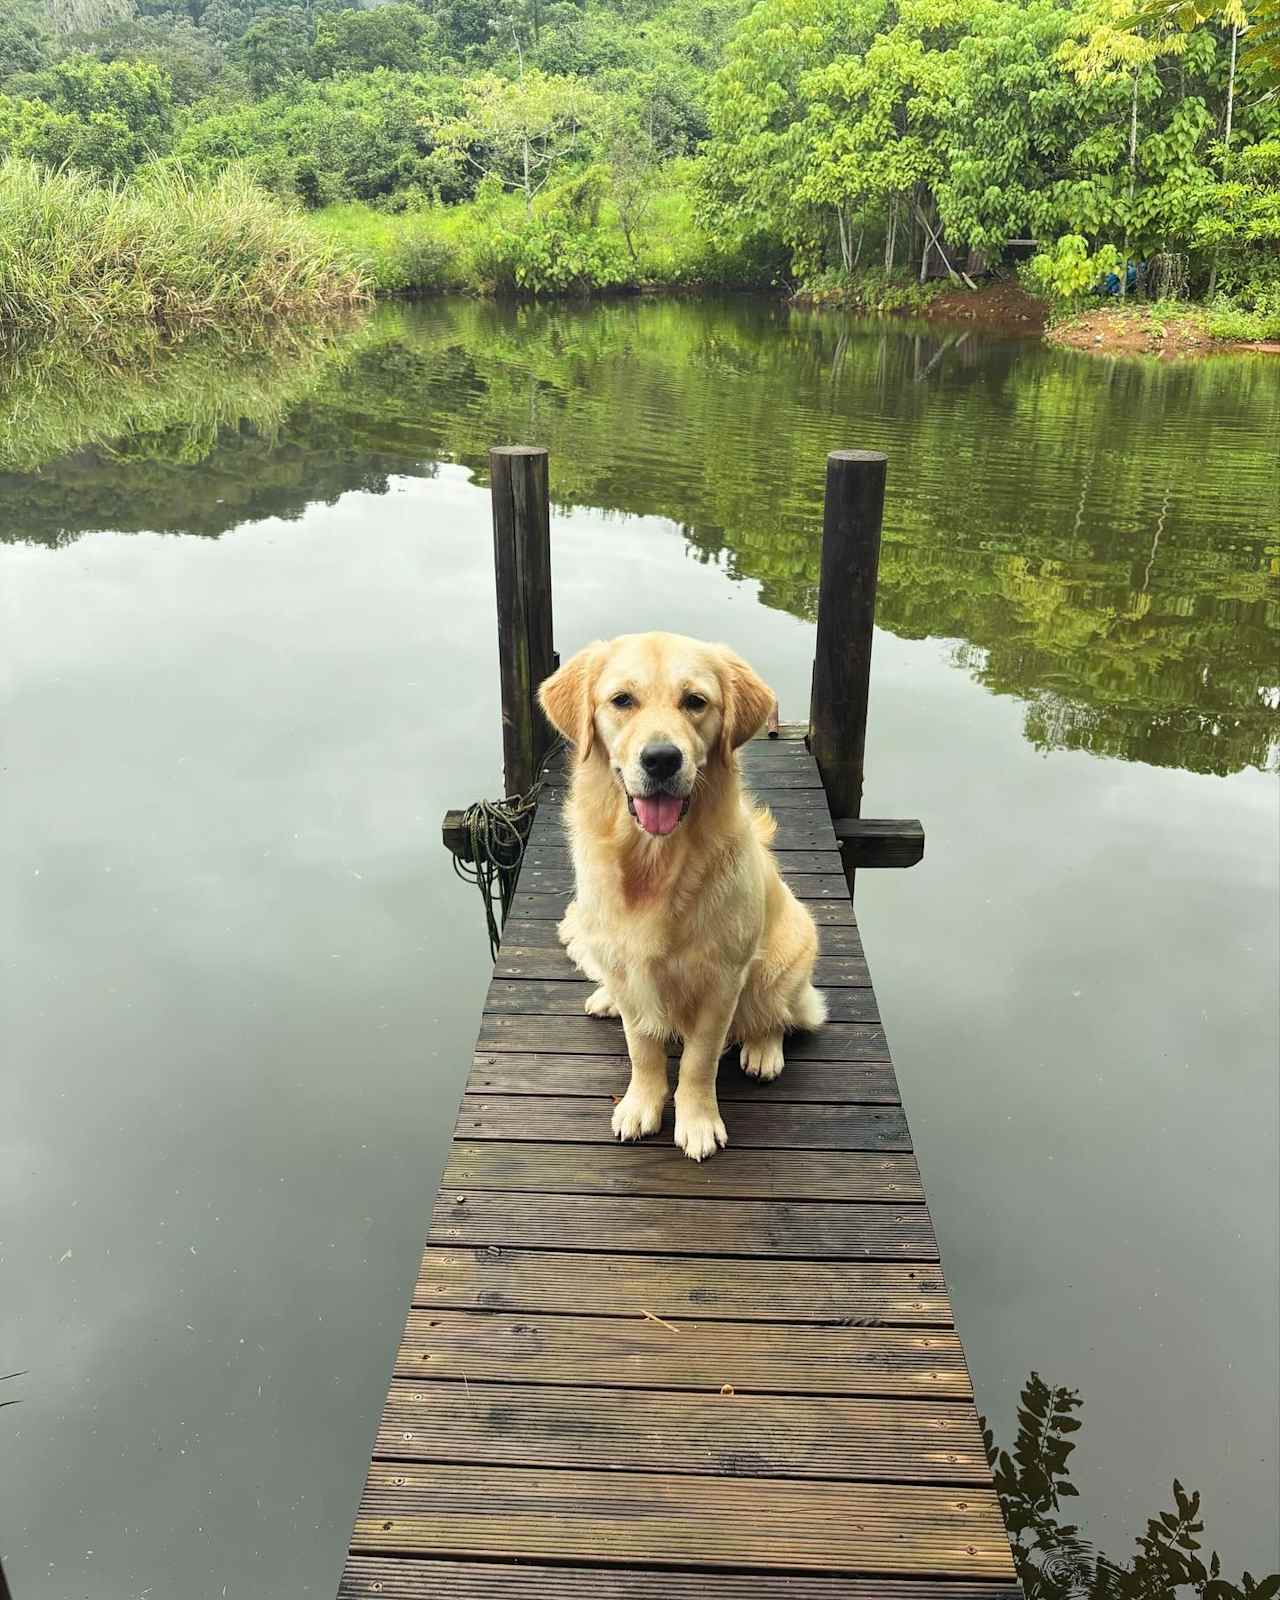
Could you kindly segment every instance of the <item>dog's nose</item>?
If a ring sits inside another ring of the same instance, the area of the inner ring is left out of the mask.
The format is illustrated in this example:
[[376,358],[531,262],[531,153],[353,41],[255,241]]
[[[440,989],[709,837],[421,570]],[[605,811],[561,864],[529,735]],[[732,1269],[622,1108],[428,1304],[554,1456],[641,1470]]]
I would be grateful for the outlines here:
[[670,778],[679,770],[683,762],[682,752],[676,745],[667,742],[649,744],[643,747],[640,753],[640,763],[646,774],[657,781],[662,781]]

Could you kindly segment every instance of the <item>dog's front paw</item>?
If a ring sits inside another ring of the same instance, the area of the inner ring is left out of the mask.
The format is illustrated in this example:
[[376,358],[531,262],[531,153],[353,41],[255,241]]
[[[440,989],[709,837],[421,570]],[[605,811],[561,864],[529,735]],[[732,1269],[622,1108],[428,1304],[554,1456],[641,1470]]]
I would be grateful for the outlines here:
[[602,984],[594,990],[584,1003],[584,1009],[587,1015],[597,1017],[615,1018],[620,1015],[619,1008],[608,990],[607,986]]
[[782,1036],[774,1035],[758,1041],[744,1042],[741,1048],[740,1060],[743,1072],[762,1081],[772,1081],[782,1073],[785,1064]]
[[727,1133],[715,1102],[682,1107],[677,1098],[675,1129],[675,1144],[692,1160],[701,1161],[715,1154],[717,1149],[727,1144]]
[[625,1142],[635,1141],[659,1131],[665,1103],[665,1096],[649,1097],[632,1087],[615,1107],[612,1117],[612,1130],[616,1138]]

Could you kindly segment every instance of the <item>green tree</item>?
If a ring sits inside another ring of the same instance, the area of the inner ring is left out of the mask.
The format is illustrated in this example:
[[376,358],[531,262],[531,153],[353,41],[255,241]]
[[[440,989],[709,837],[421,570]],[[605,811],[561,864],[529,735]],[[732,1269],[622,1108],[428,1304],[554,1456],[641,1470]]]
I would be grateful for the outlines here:
[[1214,262],[1214,281],[1249,309],[1280,321],[1280,137],[1264,140],[1225,155],[1221,177],[1207,187],[1194,231],[1194,242]]
[[311,21],[299,6],[286,10],[261,17],[249,26],[234,48],[233,57],[243,68],[254,94],[263,95],[283,88],[292,81],[307,74],[311,60]]
[[312,206],[349,199],[388,202],[411,193],[448,199],[461,198],[470,187],[461,178],[457,153],[439,147],[432,129],[459,108],[456,89],[448,81],[419,74],[396,74],[380,68],[377,72],[315,83],[297,82],[287,91],[211,113],[186,125],[175,143],[172,156],[182,166],[201,173],[215,173],[233,164],[245,164],[267,188]]
[[406,73],[422,67],[425,47],[434,31],[428,16],[409,4],[386,4],[371,10],[342,10],[317,17],[311,60],[312,76],[330,77],[371,71],[379,67]]
[[863,236],[869,226],[883,239],[885,270],[893,271],[901,248],[931,237],[933,192],[945,172],[950,104],[955,92],[955,43],[989,7],[964,0],[822,0],[762,0],[737,32],[711,91],[712,139],[703,165],[711,209],[752,218],[790,243],[802,269],[820,267],[833,247],[845,272],[861,261]]
[[532,67],[513,80],[490,73],[463,84],[464,108],[459,116],[440,122],[434,129],[437,142],[446,149],[455,150],[479,175],[523,194],[527,211],[532,209],[533,199],[567,161],[584,150],[588,128],[600,118],[600,98],[591,88],[571,78],[555,77]]
[[113,62],[104,64],[82,56],[57,63],[42,75],[43,98],[0,97],[0,153],[26,156],[51,166],[67,164],[108,177],[127,176],[144,161],[168,150],[173,126],[172,99],[167,79],[156,67],[143,63]]
[[627,249],[633,264],[638,261],[635,239],[653,204],[663,163],[679,152],[674,142],[664,148],[659,142],[659,124],[655,105],[618,98],[607,105],[602,125],[602,145],[608,167],[610,194],[617,210]]
[[[1188,37],[1162,23],[1134,24],[1130,0],[1088,0],[1078,19],[1076,35],[1064,44],[1061,56],[1081,85],[1119,86],[1123,93],[1108,95],[1103,102],[1112,115],[1095,136],[1099,155],[1115,158],[1123,124],[1125,178],[1123,188],[1113,183],[1109,197],[1113,225],[1120,235],[1126,259],[1132,244],[1152,235],[1153,208],[1147,196],[1140,205],[1138,176],[1140,108],[1143,101],[1159,102],[1162,89],[1157,65],[1165,58],[1183,55]],[[1177,109],[1165,145],[1179,161],[1180,175],[1185,177],[1199,139],[1209,128],[1209,116],[1202,100],[1188,96]],[[1119,274],[1121,296],[1125,293],[1127,273]]]
[[956,42],[946,144],[948,157],[936,183],[936,199],[946,235],[997,255],[1012,238],[1049,238],[1078,224],[1079,219],[1064,213],[1063,182],[1076,185],[1086,180],[1074,152],[1089,130],[1087,109],[1082,111],[1080,90],[1057,57],[1071,27],[1071,14],[1061,0],[1026,0],[1020,4],[999,4],[985,8],[981,23]]
[[186,18],[161,20],[153,17],[141,16],[79,34],[67,35],[67,42],[73,53],[87,55],[101,62],[126,61],[150,63],[166,76],[176,105],[189,105],[210,93],[225,66],[225,53],[213,37]]
[[50,41],[41,16],[32,4],[15,4],[0,12],[0,84],[15,73],[34,73],[47,64],[50,58]]
[[[712,81],[709,105],[711,137],[704,154],[701,170],[710,217],[717,221],[729,221],[780,237],[807,266],[821,265],[822,243],[831,220],[815,203],[807,85],[812,75],[847,57],[861,59],[888,13],[884,0],[762,0],[744,20],[730,42],[727,61]],[[825,186],[832,205],[843,203],[833,177]]]

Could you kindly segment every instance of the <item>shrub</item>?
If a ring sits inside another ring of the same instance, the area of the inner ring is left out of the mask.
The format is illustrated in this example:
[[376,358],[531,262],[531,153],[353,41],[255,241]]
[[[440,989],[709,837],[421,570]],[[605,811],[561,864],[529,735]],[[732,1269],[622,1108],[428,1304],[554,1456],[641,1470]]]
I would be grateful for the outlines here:
[[870,268],[853,276],[834,270],[821,274],[803,285],[798,298],[807,302],[858,311],[881,313],[907,313],[926,308],[948,286],[943,280],[934,280],[921,284],[916,279],[893,276],[880,268]]
[[517,226],[492,225],[478,237],[472,249],[472,270],[481,287],[496,294],[528,294],[534,296],[589,292],[618,287],[632,281],[633,273],[621,239],[589,227],[576,226],[569,217],[553,214],[534,215]]
[[168,149],[172,127],[172,101],[167,79],[157,67],[143,62],[99,62],[86,57],[71,57],[28,80],[31,88],[39,92],[19,99],[0,95],[0,153],[26,157],[55,166],[67,164],[107,177],[126,176],[147,159]]
[[1213,338],[1237,341],[1259,341],[1280,339],[1280,289],[1257,296],[1253,305],[1247,307],[1220,297],[1209,307],[1206,326]]
[[1091,254],[1086,240],[1080,235],[1064,235],[1049,249],[1036,254],[1020,268],[1020,276],[1029,291],[1066,307],[1078,305],[1107,274],[1122,271],[1121,253],[1113,246],[1107,244]]
[[424,295],[462,286],[456,249],[435,230],[438,212],[422,211],[393,215],[358,204],[332,206],[308,219],[307,225],[361,268],[381,294]]

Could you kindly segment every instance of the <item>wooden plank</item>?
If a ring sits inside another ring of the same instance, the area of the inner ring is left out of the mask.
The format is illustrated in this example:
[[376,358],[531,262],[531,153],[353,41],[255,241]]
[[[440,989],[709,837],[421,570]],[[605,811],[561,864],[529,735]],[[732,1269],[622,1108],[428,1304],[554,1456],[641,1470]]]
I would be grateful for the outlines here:
[[[574,895],[569,884],[562,890],[539,893],[529,890],[518,890],[512,905],[512,915],[523,922],[559,922]],[[838,900],[834,883],[820,893],[792,885],[792,890],[806,903],[815,923],[820,925],[851,928],[856,925],[848,898]]]
[[483,1316],[434,1308],[411,1311],[395,1364],[395,1375],[418,1380],[424,1376],[454,1380],[602,1385],[606,1387],[719,1391],[726,1382],[740,1392],[973,1400],[960,1341],[953,1330],[915,1330],[772,1323],[682,1322],[678,1335],[643,1317],[568,1316],[495,1313]]
[[790,790],[801,789],[815,791],[822,796],[822,806],[826,807],[825,793],[817,767],[811,760],[805,762],[776,760],[745,763],[743,770],[744,785],[751,794],[765,787],[774,790]]
[[[815,900],[847,902],[848,888],[842,872],[802,873],[783,867],[781,875],[798,899],[807,902]],[[520,895],[547,895],[562,896],[566,906],[575,888],[572,870],[526,867],[520,873]]]
[[1009,1548],[995,1492],[976,1488],[667,1477],[657,1475],[457,1466],[447,1473],[407,1463],[373,1463],[354,1526],[353,1551],[495,1556],[717,1567],[730,1558],[739,1567],[781,1571],[813,1570],[852,1574],[975,1575],[1002,1578],[1010,1574]]
[[918,819],[874,819],[848,818],[839,820],[833,825],[846,864],[853,867],[904,868],[916,864],[923,858],[925,845],[924,829]]
[[[777,826],[772,845],[777,852],[787,849],[828,849],[834,846],[834,836],[829,817],[815,808],[772,808]],[[530,845],[563,842],[564,836],[557,808],[553,806],[540,807],[530,832]]]
[[[825,802],[825,791],[817,765],[807,756],[796,757],[782,751],[776,755],[739,764],[742,788],[752,792],[759,787],[781,790],[807,789],[823,793]],[[544,779],[540,800],[550,799],[562,804],[572,790],[572,772],[553,772]]]
[[[829,850],[800,850],[781,853],[778,860],[791,872],[833,873],[842,871],[839,851],[834,846]],[[527,849],[521,871],[548,870],[572,873],[572,859],[569,849],[543,845]]]
[[548,1595],[560,1600],[1023,1600],[1019,1587],[993,1582],[896,1579],[848,1579],[825,1577],[770,1577],[764,1574],[649,1572],[531,1564],[505,1565],[439,1560],[426,1561],[353,1555],[344,1570],[338,1600],[547,1600]]
[[732,1200],[674,1197],[585,1196],[526,1193],[515,1206],[505,1193],[474,1189],[437,1194],[428,1241],[435,1244],[600,1251],[628,1254],[672,1254],[820,1260],[890,1260],[937,1261],[938,1252],[931,1222],[924,1204]]
[[[744,1149],[878,1151],[909,1151],[912,1147],[901,1108],[833,1105],[796,1105],[764,1101],[727,1105],[723,1108],[730,1144]],[[614,1101],[608,1099],[465,1095],[455,1126],[455,1137],[463,1140],[544,1141],[614,1145],[610,1124]],[[659,1139],[671,1140],[672,1116],[669,1105]]]
[[580,1316],[602,1307],[612,1316],[643,1318],[647,1312],[684,1326],[684,1320],[809,1323],[836,1326],[951,1327],[952,1313],[940,1266],[933,1264],[760,1261],[694,1257],[629,1257],[622,1272],[617,1256],[579,1252],[428,1246],[424,1252],[414,1297],[415,1307]]
[[740,766],[744,773],[775,765],[792,763],[807,766],[816,766],[814,760],[803,740],[781,738],[771,741],[754,739],[739,747],[738,756]]
[[461,1383],[409,1381],[394,1382],[377,1431],[374,1454],[376,1460],[522,1466],[692,1474],[748,1478],[811,1478],[856,1481],[926,1481],[943,1484],[991,1483],[976,1411],[969,1404],[828,1397],[821,1399],[751,1395],[675,1394],[565,1386],[491,1384],[475,1391]]
[[[553,981],[582,981],[581,972],[558,943],[554,947],[522,946],[505,939],[494,967],[495,978]],[[814,982],[824,990],[841,987],[869,987],[871,982],[866,961],[856,957],[820,957],[815,965]]]
[[[521,979],[505,980],[496,978],[491,984],[484,1003],[486,1012],[520,1015],[583,1015],[586,999],[595,992],[597,985],[591,981],[565,981]],[[835,989],[823,992],[831,1021],[879,1022],[876,997],[868,986],[858,989]]]
[[[804,819],[828,829],[832,826],[824,790],[794,782],[765,781],[744,785],[744,791],[750,801],[763,805],[780,818],[784,814],[800,814],[794,820]],[[539,805],[539,814],[543,816],[543,828],[538,836],[540,842],[556,830],[561,831],[568,791],[558,788],[545,789]]]
[[442,1185],[444,1192],[460,1192],[475,1188],[516,1191],[537,1190],[563,1194],[676,1195],[732,1198],[915,1201],[924,1198],[914,1158],[909,1152],[764,1151],[732,1147],[710,1162],[692,1163],[665,1140],[615,1145],[609,1148],[493,1141],[459,1142],[453,1144]]
[[[618,1019],[581,1016],[544,1017],[485,1014],[482,1019],[477,1047],[478,1051],[511,1050],[534,1052],[624,1055],[626,1049],[622,1026]],[[798,1033],[788,1036],[784,1046],[787,1059],[856,1060],[888,1059],[888,1052],[883,1028],[875,1024],[831,1022],[814,1033]]]
[[[722,1061],[716,1088],[722,1101],[835,1104],[898,1104],[900,1097],[890,1061],[832,1063],[807,1060],[792,1061],[779,1079],[766,1083],[747,1077],[739,1068],[735,1056]],[[624,1093],[631,1067],[624,1055],[569,1055],[514,1052],[476,1054],[465,1092],[472,1095],[504,1094],[609,1097]]]
[[[555,921],[546,919],[530,920],[522,918],[514,912],[504,927],[504,948],[509,943],[521,948],[555,949],[560,947]],[[821,956],[862,958],[864,954],[860,935],[855,924],[835,926],[819,921],[819,948]]]

